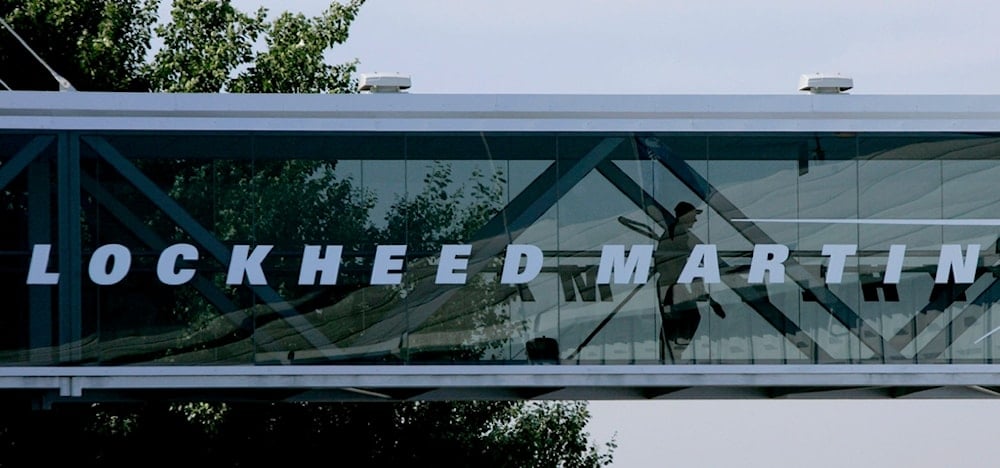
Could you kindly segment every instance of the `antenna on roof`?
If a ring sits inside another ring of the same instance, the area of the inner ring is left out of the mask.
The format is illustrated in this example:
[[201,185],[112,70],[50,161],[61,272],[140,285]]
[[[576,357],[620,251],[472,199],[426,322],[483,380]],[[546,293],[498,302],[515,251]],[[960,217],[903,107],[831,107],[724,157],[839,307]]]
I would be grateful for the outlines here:
[[[14,30],[1,16],[0,18],[0,22],[22,45],[38,62],[42,64],[57,82],[59,85],[59,91],[77,91],[68,80],[60,75],[43,60]],[[4,85],[9,90],[11,89],[4,83]]]
[[847,91],[853,88],[853,79],[849,77],[843,77],[838,74],[829,74],[817,73],[813,75],[801,75],[799,82],[799,91],[807,91],[812,94],[843,94]]
[[9,91],[13,91],[12,90],[1,78],[0,81],[0,85],[1,85]]
[[376,73],[370,74],[362,74],[359,86],[359,91],[371,93],[399,93],[403,92],[411,87],[411,77],[395,73]]

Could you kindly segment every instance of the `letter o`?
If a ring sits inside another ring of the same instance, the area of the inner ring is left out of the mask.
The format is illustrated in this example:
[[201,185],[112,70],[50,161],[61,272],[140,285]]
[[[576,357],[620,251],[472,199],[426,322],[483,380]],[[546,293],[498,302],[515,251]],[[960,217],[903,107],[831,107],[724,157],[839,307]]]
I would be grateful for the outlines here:
[[[91,258],[88,270],[90,278],[95,284],[102,285],[112,285],[117,283],[123,279],[128,272],[131,262],[131,255],[129,249],[120,244],[109,244],[100,247],[96,250]],[[110,272],[108,268],[109,261],[111,264]]]

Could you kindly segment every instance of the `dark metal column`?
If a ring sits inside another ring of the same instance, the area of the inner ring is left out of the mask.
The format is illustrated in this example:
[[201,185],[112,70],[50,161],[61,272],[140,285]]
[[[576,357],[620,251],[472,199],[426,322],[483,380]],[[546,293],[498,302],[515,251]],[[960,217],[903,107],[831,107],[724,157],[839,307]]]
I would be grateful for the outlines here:
[[60,362],[78,361],[81,357],[82,321],[82,296],[81,291],[82,277],[80,183],[80,163],[79,140],[77,135],[65,132],[58,135],[57,171],[58,193],[58,243],[60,280],[59,285],[59,328]]
[[[28,241],[29,249],[36,244],[52,244],[52,221],[53,209],[51,193],[52,184],[50,160],[43,158],[39,158],[28,166]],[[52,287],[47,285],[28,285],[29,317],[29,331],[28,335],[29,360],[34,363],[50,363],[53,357],[48,349],[53,345]]]

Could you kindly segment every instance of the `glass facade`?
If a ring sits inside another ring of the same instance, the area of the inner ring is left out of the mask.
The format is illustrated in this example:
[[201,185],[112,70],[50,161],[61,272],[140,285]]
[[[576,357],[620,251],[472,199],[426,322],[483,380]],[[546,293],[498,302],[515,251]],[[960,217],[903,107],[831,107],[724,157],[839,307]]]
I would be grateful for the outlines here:
[[0,135],[0,273],[6,306],[0,317],[0,365],[559,364],[746,364],[991,363],[1000,358],[998,294],[1000,206],[992,189],[1000,176],[1000,139],[992,134],[870,133],[394,133],[239,132],[10,132]]

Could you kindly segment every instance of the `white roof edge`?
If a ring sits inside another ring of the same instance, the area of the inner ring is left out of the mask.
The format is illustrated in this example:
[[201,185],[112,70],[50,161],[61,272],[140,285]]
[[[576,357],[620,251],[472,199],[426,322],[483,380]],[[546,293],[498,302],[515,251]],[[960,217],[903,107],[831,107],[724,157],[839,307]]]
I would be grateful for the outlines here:
[[77,92],[73,93],[17,91],[0,93],[0,129],[159,130],[454,131],[977,131],[1000,131],[1000,95],[596,95],[540,94],[191,94]]

